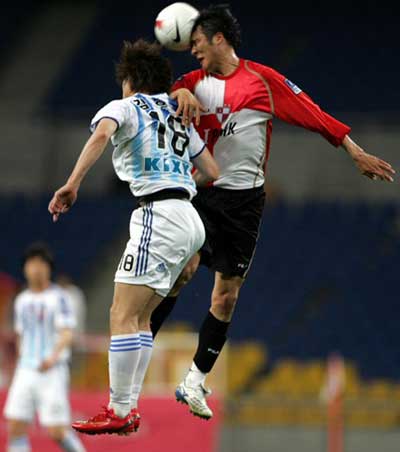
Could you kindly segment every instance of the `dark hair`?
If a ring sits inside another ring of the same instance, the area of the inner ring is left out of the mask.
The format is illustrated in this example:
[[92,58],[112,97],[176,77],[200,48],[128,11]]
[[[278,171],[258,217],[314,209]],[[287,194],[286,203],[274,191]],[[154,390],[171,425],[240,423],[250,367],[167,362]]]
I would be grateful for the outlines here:
[[239,22],[232,14],[228,4],[220,4],[216,5],[210,5],[208,8],[201,10],[199,15],[195,21],[192,30],[192,34],[198,26],[201,26],[203,32],[209,41],[211,41],[213,36],[218,32],[222,33],[228,43],[236,50],[241,45],[241,32]]
[[124,80],[128,80],[133,90],[150,94],[155,94],[163,92],[169,93],[172,85],[173,76],[171,64],[169,60],[161,55],[161,47],[157,42],[152,43],[148,42],[143,39],[139,39],[133,42],[128,41],[124,41],[120,56],[120,60],[116,65],[116,79],[120,85]]
[[42,242],[35,242],[28,247],[25,251],[22,260],[23,267],[27,261],[32,258],[38,257],[42,259],[43,261],[47,262],[52,271],[54,268],[54,259],[52,253],[49,248],[48,245]]

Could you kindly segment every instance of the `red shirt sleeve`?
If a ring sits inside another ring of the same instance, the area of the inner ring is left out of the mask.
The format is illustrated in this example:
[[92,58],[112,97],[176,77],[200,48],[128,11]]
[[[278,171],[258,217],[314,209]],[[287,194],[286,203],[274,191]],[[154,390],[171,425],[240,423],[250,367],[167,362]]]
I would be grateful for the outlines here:
[[178,89],[183,88],[189,89],[194,94],[194,90],[198,82],[204,75],[203,76],[203,71],[199,70],[196,70],[185,74],[177,79],[174,83],[171,89],[171,92]]
[[270,89],[273,105],[272,105],[275,116],[288,123],[305,128],[311,131],[318,132],[334,146],[338,146],[342,143],[344,138],[350,131],[350,127],[339,121],[321,109],[312,99],[293,83],[281,74],[269,67],[263,66],[262,74],[265,78]]

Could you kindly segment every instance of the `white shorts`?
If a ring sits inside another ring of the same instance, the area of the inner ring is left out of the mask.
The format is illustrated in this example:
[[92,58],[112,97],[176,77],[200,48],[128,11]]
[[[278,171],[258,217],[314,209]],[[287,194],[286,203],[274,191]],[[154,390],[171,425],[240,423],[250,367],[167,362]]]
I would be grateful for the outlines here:
[[133,211],[130,223],[130,237],[115,275],[114,281],[130,284],[143,285],[153,288],[157,294],[163,297],[167,296],[184,267],[189,260],[203,245],[205,238],[205,231],[204,226],[196,210],[188,200],[176,199],[169,199],[151,202]]
[[37,370],[27,368],[17,367],[7,397],[4,409],[4,416],[8,419],[12,419],[31,422],[37,412],[41,424],[49,427],[67,425],[70,423],[70,407],[68,398],[69,376],[69,370],[67,364],[58,364],[47,371],[42,373]]

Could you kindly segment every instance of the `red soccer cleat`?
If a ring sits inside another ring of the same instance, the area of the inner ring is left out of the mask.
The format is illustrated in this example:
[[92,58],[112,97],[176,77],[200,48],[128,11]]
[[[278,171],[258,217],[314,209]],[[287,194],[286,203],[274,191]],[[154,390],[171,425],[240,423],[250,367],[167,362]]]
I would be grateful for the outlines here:
[[136,419],[132,414],[132,410],[126,417],[122,418],[116,416],[113,410],[103,406],[101,412],[93,417],[85,421],[77,421],[72,424],[72,427],[79,432],[91,435],[102,434],[108,434],[119,433],[128,428],[135,423]]
[[134,432],[135,432],[139,429],[141,417],[139,413],[138,412],[137,408],[132,408],[130,414],[134,419],[134,420],[130,425],[119,432],[117,434],[127,436]]

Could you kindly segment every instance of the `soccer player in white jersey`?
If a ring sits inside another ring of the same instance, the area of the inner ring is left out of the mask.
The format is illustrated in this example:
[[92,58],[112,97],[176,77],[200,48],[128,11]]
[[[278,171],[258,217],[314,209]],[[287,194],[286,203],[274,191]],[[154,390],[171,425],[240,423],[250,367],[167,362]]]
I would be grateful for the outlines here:
[[191,173],[193,163],[199,172],[195,178],[204,182],[216,179],[219,173],[217,165],[193,126],[185,127],[175,111],[176,104],[168,97],[172,81],[172,73],[169,61],[160,55],[160,46],[141,40],[132,43],[125,41],[117,69],[117,79],[122,84],[123,99],[110,102],[97,113],[90,124],[93,134],[86,144],[67,183],[55,193],[49,205],[54,220],[69,209],[76,200],[79,187],[86,173],[103,152],[110,138],[114,144],[113,165],[119,178],[129,183],[132,192],[138,199],[140,207],[133,212],[130,225],[130,238],[116,271],[114,298],[110,313],[111,339],[109,353],[110,403],[102,412],[86,421],[73,422],[73,427],[79,431],[91,434],[113,433],[128,434],[139,427],[137,403],[145,374],[150,361],[152,346],[152,334],[150,328],[150,316],[153,310],[169,292],[187,262],[201,247],[205,238],[204,227],[199,216],[189,200],[196,194],[196,185]]
[[[202,10],[193,25],[191,50],[201,67],[184,75],[177,80],[172,89],[180,104],[178,109],[184,112],[184,120],[190,119],[190,111],[197,111],[196,126],[220,167],[220,177],[213,184],[200,190],[193,203],[204,223],[207,237],[205,245],[201,248],[201,263],[206,265],[216,274],[211,299],[211,306],[200,329],[198,347],[188,374],[176,391],[177,400],[188,404],[193,414],[209,419],[213,414],[206,402],[208,391],[204,386],[205,377],[211,370],[224,344],[241,287],[249,270],[255,251],[264,204],[264,183],[272,130],[272,119],[276,117],[288,123],[319,133],[333,145],[343,147],[351,157],[355,165],[362,174],[373,179],[392,181],[394,172],[390,164],[366,152],[349,137],[350,128],[325,112],[306,94],[287,78],[270,67],[237,56],[236,52],[240,42],[240,26],[225,5],[217,5]],[[174,306],[180,286],[188,280],[197,268],[200,258],[196,255],[189,263],[177,285],[154,312],[151,320],[154,336]],[[199,116],[201,103],[203,112]]]
[[29,452],[28,428],[37,411],[41,425],[46,427],[51,438],[56,441],[63,450],[70,452],[84,452],[85,448],[70,427],[70,410],[68,398],[69,374],[68,364],[75,320],[67,294],[58,286],[50,281],[53,264],[52,256],[45,244],[34,244],[25,252],[23,268],[28,287],[16,297],[15,304],[15,329],[18,336],[18,362],[5,405],[4,412],[8,425],[8,452]]

